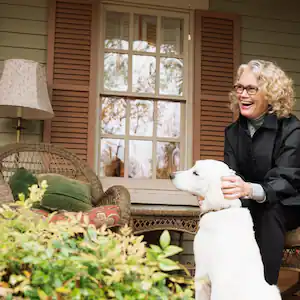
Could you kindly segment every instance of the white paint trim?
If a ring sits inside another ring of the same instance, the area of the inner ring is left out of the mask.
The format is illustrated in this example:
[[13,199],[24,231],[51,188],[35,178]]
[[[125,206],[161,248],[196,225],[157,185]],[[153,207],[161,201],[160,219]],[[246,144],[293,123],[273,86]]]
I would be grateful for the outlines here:
[[[162,95],[157,95],[153,93],[153,94],[148,93],[144,93],[140,92],[137,97],[137,94],[133,92],[129,92],[105,91],[104,90],[100,92],[102,96],[110,96],[129,97],[135,97],[135,98],[139,97],[139,99],[145,99],[145,98],[150,100],[155,99],[171,101],[175,102],[176,101],[185,102],[186,100],[184,96]],[[130,70],[128,65],[128,74]],[[145,51],[141,54],[144,55]],[[128,79],[131,77],[129,75]],[[128,85],[129,85],[129,81],[128,80]],[[159,56],[162,57],[164,56]]]
[[144,4],[136,4],[126,3],[125,0],[122,4],[117,1],[103,1],[103,6],[106,10],[111,11],[125,13],[132,13],[132,7],[133,5],[136,9],[135,13],[140,14],[141,14],[165,17],[174,17],[174,13],[176,16],[176,18],[183,18],[183,20],[186,16],[188,11],[182,10],[166,10],[165,8],[161,8],[156,6]]
[[[193,134],[193,89],[194,67],[194,43],[193,39],[194,35],[193,29],[194,25],[194,18],[193,7],[191,4],[191,10],[181,9],[168,9],[162,8],[152,5],[152,11],[151,6],[139,3],[138,7],[143,8],[147,8],[148,14],[175,17],[182,17],[184,20],[184,36],[187,37],[190,30],[191,40],[184,39],[184,46],[185,52],[183,56],[189,59],[185,62],[184,73],[184,78],[190,78],[184,86],[186,101],[180,108],[185,110],[185,115],[183,114],[181,129],[183,129],[183,138],[180,138],[182,146],[184,143],[184,152],[181,148],[181,157],[184,157],[181,168],[188,168],[192,166],[193,159],[192,158],[193,152],[192,148]],[[142,196],[137,203],[143,203],[143,198],[142,194],[148,190],[153,190],[158,192],[157,199],[167,197],[165,191],[170,191],[174,195],[182,197],[182,193],[176,190],[169,180],[160,180],[154,179],[150,180],[101,177],[101,181],[106,188],[113,185],[124,185],[133,193],[139,190],[139,196]],[[98,122],[97,126],[95,139],[96,141],[96,172],[99,176],[100,164],[100,127]],[[99,66],[97,92],[98,96],[102,91],[101,84],[103,76],[103,51],[99,51]],[[104,5],[101,5],[101,10],[99,13],[99,31],[101,38],[105,35]],[[115,2],[108,2],[113,5],[104,4],[106,9],[108,7],[115,11],[116,3],[128,5],[128,2],[124,1]],[[197,206],[197,201],[191,196],[184,194],[188,198],[187,202]],[[126,7],[122,6],[116,10],[121,12],[127,11],[132,12],[132,7]],[[99,48],[104,50],[104,37],[100,39]],[[100,116],[100,102],[97,97],[97,116]],[[159,198],[160,191],[165,192]],[[180,204],[186,203],[183,198]],[[149,203],[154,203],[155,199]],[[104,1],[101,3],[109,3]],[[136,4],[131,4],[136,7]]]
[[187,75],[190,80],[188,82],[188,100],[186,103],[186,139],[185,143],[186,147],[185,155],[186,155],[185,159],[186,163],[185,164],[186,168],[192,167],[193,163],[193,115],[194,83],[194,17],[194,11],[191,11],[190,14],[189,23],[191,40],[188,43],[188,73]]
[[131,203],[147,204],[182,205],[187,205],[194,206],[198,207],[198,202],[196,197],[184,192],[178,191],[174,186],[170,180],[150,180],[134,179],[112,178],[106,177],[100,179],[103,186],[104,190],[112,186],[117,185],[122,185],[126,187],[129,191],[131,196]]
[[191,196],[177,191],[169,192],[163,190],[159,191],[155,190],[141,190],[129,189],[132,204],[140,204],[151,205],[156,204],[172,206],[191,206],[191,208],[198,207],[198,203],[196,197]]
[[101,51],[98,51],[97,62],[98,68],[96,86],[96,92],[97,98],[95,99],[96,103],[96,111],[97,115],[96,120],[95,140],[95,144],[94,146],[96,150],[95,153],[95,172],[99,177],[100,165],[100,132],[101,134],[99,118],[101,114],[100,95],[101,91],[102,91],[100,82],[101,83],[103,79],[104,71],[103,51],[100,49],[104,49],[104,39],[101,37],[105,36],[105,12],[103,6],[99,4],[98,21],[98,39],[97,44],[98,42],[98,49]]
[[120,5],[128,5],[135,8],[138,7],[144,7],[148,8],[151,7],[155,9],[158,9],[172,11],[189,11],[189,5],[191,9],[197,9],[208,10],[209,8],[209,0],[191,0],[187,1],[179,0],[164,0],[164,3],[160,0],[122,0],[110,1],[102,0],[101,3],[112,3]]
[[173,191],[177,191],[177,190],[170,180],[164,179],[127,179],[119,177],[101,177],[101,182],[104,186],[123,185],[131,189],[138,189],[143,190],[154,189],[153,186],[157,190]]
[[[95,135],[94,139],[95,141],[94,146],[96,150],[95,152],[94,169],[95,173],[99,176],[100,166],[100,160],[99,156],[100,150],[100,129],[99,122],[98,120],[101,112],[100,103],[99,98],[100,100],[100,96],[99,96],[101,91],[99,82],[103,76],[103,72],[99,71],[97,72],[96,87],[96,114]],[[104,21],[103,22],[104,13],[101,5],[99,5],[99,10],[97,14],[97,23],[98,39],[97,41],[98,49],[103,49],[104,43],[102,39],[101,38],[105,32],[105,28],[103,27]],[[97,59],[98,70],[102,70],[103,68],[103,62],[101,58],[103,54],[102,55],[102,51],[96,51],[98,52]]]

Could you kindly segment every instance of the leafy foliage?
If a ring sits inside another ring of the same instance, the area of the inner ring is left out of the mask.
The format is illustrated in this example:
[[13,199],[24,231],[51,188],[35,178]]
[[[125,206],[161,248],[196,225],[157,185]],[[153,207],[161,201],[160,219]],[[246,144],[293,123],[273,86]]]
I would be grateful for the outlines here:
[[83,225],[79,223],[81,216],[75,217],[70,215],[69,219],[55,223],[49,222],[51,216],[44,218],[32,211],[31,205],[41,199],[46,188],[46,182],[40,188],[36,186],[31,187],[29,199],[25,200],[21,195],[20,201],[9,206],[3,205],[0,209],[0,298],[5,299],[118,299],[130,300],[135,299],[175,299],[193,299],[193,284],[188,272],[179,264],[169,258],[183,250],[179,247],[170,245],[170,234],[165,230],[160,238],[160,246],[154,245],[147,247],[142,236],[134,236],[129,227],[124,227],[118,232],[113,232],[103,227],[100,231],[88,224],[88,219]]

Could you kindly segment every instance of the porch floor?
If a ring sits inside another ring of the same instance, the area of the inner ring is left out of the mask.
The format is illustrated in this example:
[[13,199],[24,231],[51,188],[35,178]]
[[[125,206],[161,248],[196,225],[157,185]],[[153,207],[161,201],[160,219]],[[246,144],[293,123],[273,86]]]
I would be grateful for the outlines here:
[[[296,272],[284,270],[281,270],[280,273],[278,284],[279,287],[281,291],[282,292],[297,282],[298,277],[298,273]],[[282,300],[300,300],[300,296],[292,296],[294,297],[285,298]]]

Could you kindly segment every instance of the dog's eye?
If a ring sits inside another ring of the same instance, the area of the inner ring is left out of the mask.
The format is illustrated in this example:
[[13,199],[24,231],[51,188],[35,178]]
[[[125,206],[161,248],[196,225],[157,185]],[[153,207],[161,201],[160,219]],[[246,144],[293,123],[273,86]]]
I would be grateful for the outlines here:
[[198,176],[200,175],[196,172],[198,171],[193,171],[193,175]]

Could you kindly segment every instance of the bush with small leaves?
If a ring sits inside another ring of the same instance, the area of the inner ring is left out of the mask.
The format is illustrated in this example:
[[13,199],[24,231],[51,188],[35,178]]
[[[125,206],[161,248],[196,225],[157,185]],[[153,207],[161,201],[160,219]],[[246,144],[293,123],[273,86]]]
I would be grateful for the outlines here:
[[31,208],[32,203],[40,201],[47,186],[45,182],[42,187],[33,186],[30,190],[30,197],[26,200],[21,196],[19,201],[11,205],[3,205],[0,210],[0,299],[40,299],[45,300],[66,299],[117,299],[122,300],[148,299],[177,300],[193,299],[193,281],[188,271],[181,265],[169,258],[183,250],[178,247],[170,244],[171,240],[168,231],[164,231],[161,236],[159,245],[151,245],[147,247],[142,236],[134,236],[129,227],[124,227],[118,232],[114,232],[103,227],[97,230],[85,220],[84,224],[78,222],[83,218],[80,214],[76,217],[70,215],[67,220],[60,221],[55,223],[49,222],[52,215],[46,218],[35,213]]

